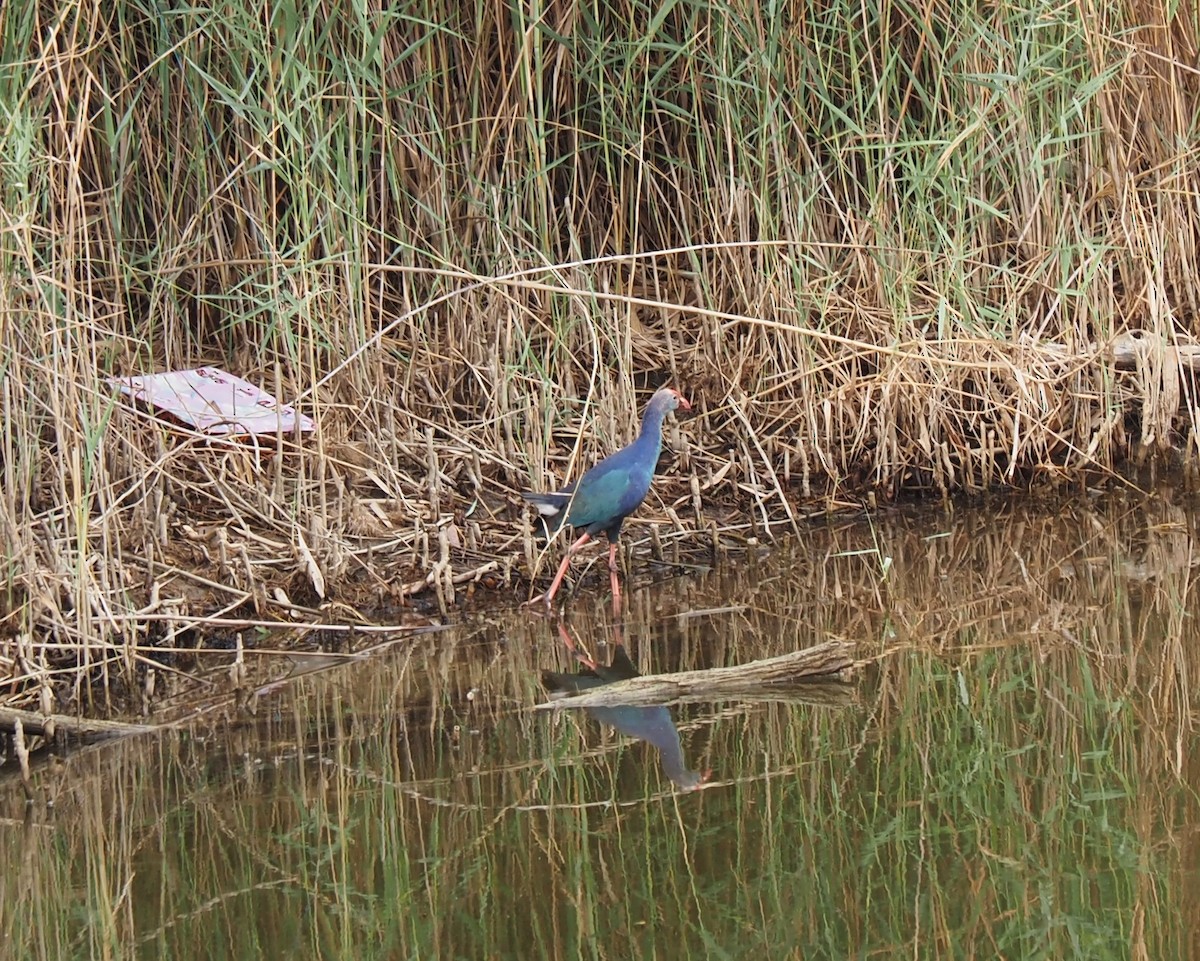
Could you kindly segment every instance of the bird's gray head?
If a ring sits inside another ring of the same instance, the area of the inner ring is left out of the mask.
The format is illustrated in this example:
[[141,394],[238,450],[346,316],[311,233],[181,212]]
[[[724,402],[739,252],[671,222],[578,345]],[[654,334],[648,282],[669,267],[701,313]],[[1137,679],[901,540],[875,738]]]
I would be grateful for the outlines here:
[[680,408],[691,411],[691,405],[678,390],[668,387],[662,387],[651,397],[650,406],[668,412]]

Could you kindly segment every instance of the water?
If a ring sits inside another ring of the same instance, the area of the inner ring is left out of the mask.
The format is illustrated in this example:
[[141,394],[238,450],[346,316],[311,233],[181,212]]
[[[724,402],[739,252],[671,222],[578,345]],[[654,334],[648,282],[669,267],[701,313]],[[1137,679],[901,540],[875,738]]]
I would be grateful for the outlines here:
[[[733,559],[708,574],[640,570],[620,638],[643,674],[739,663],[836,638],[854,640],[865,663],[842,696],[694,704],[672,709],[684,769],[710,775],[699,790],[680,790],[656,750],[578,713],[530,711],[546,697],[540,672],[577,670],[552,621],[520,612],[469,616],[459,628],[332,671],[309,675],[220,722],[77,752],[37,771],[32,809],[11,777],[0,795],[0,933],[5,958],[339,959],[448,958],[1190,958],[1197,953],[1197,762],[1192,744],[1197,666],[1194,513],[1166,493],[1146,499],[1111,495],[1040,507],[1004,498],[952,513],[927,509],[805,524],[787,549]],[[602,562],[569,609],[569,634],[599,657],[612,657],[617,634],[610,621]]]

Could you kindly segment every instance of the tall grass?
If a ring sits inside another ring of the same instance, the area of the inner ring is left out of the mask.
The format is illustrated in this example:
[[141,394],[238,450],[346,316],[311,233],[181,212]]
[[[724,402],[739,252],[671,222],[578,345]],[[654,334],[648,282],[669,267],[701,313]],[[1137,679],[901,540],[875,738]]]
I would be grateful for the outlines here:
[[[457,576],[508,576],[524,555],[509,537],[511,491],[556,482],[628,437],[646,390],[669,379],[694,398],[700,415],[671,434],[680,479],[666,483],[660,511],[679,527],[709,526],[714,508],[794,520],[797,501],[1021,484],[1109,466],[1138,445],[1192,444],[1190,383],[1159,350],[1131,373],[1116,370],[1106,350],[1113,335],[1135,327],[1168,344],[1192,335],[1197,308],[1199,13],[1188,3],[939,0],[931,4],[630,2],[419,3],[58,4],[48,0],[0,9],[0,373],[4,634],[74,644],[105,692],[132,683],[139,642],[177,643],[179,618],[216,608],[263,616],[322,601],[320,588],[351,600],[434,581],[447,605]],[[114,400],[106,375],[219,363],[300,404],[320,424],[315,439],[267,454],[173,434]],[[13,671],[44,688],[58,662],[41,647]]]

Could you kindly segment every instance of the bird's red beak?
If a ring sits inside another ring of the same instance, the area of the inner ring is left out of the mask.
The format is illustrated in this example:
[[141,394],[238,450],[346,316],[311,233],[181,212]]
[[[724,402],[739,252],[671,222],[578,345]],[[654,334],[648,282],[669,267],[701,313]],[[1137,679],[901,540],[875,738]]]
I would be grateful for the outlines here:
[[678,392],[675,392],[678,402],[678,406],[684,410],[688,411],[692,411],[692,405],[683,395]]

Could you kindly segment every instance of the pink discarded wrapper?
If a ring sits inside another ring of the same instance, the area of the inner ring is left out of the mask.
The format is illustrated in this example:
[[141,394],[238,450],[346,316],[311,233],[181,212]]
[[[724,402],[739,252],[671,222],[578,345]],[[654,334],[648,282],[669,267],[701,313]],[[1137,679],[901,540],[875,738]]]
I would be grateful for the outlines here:
[[215,435],[288,433],[295,430],[312,431],[315,426],[311,419],[245,380],[214,367],[200,367],[195,369],[110,379],[126,396],[149,405],[204,433]]

